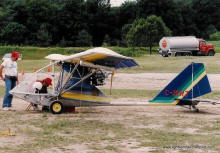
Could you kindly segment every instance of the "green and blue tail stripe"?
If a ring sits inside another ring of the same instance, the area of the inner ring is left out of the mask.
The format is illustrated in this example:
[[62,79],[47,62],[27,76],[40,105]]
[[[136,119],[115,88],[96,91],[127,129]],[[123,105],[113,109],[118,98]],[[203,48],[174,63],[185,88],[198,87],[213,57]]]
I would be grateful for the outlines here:
[[203,63],[192,63],[189,65],[174,79],[153,99],[148,102],[153,105],[174,105],[178,104],[181,100],[189,100],[193,98],[196,98],[203,95],[211,92],[211,88],[206,73],[205,68]]

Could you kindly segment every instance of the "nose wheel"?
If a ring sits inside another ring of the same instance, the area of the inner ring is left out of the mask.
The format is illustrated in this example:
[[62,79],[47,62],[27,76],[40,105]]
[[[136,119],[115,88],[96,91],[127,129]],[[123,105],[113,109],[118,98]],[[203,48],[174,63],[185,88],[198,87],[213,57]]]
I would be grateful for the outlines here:
[[51,113],[56,114],[61,114],[62,113],[64,109],[63,105],[60,101],[56,101],[54,102],[50,105],[50,109]]

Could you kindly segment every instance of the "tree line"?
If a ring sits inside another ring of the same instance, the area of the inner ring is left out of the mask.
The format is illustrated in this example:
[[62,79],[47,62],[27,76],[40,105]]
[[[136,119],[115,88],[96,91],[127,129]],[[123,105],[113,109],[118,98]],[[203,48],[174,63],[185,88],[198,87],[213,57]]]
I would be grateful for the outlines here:
[[[148,30],[141,33],[143,34],[150,35],[155,38],[149,40],[146,37],[146,41],[155,42],[163,36],[170,35],[176,36],[187,35],[194,35],[201,38],[208,39],[219,39],[220,35],[220,0],[147,0],[127,1],[118,7],[111,7],[110,0],[0,0],[0,45],[20,45],[43,46],[99,46],[103,45],[116,46],[127,46],[131,43],[131,46],[140,45],[129,41],[137,39],[145,41],[145,37],[140,36],[136,37],[131,35],[134,34],[134,27],[132,32],[132,26],[136,25],[147,26]],[[157,33],[150,31],[153,29],[149,24],[145,24],[143,20],[147,20],[152,23],[154,19],[163,25],[155,27],[164,29],[158,29]],[[146,19],[150,17],[152,20]]]

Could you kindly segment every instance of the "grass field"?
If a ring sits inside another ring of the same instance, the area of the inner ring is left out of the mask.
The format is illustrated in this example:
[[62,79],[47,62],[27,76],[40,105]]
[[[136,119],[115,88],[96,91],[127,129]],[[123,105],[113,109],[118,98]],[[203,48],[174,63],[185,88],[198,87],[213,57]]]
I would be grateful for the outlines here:
[[146,73],[150,72],[167,73],[167,72],[174,73],[179,72],[188,65],[192,62],[200,62],[205,64],[206,69],[208,73],[220,73],[220,54],[217,54],[213,57],[208,56],[196,57],[171,57],[165,58],[161,56],[155,55],[147,55],[140,57],[135,58],[137,62],[140,66],[133,69],[127,70],[124,71],[132,73],[141,72],[146,72]]
[[[63,47],[65,48],[57,47],[36,47],[28,46],[24,47],[20,46],[0,46],[0,57],[1,57],[6,53],[12,52],[14,50],[18,50],[22,55],[25,60],[40,60],[44,58],[46,56],[50,54],[66,54],[68,55],[81,52],[91,48],[94,48],[92,47]],[[131,56],[135,57],[137,56],[148,55],[149,53],[149,47],[136,47],[134,51],[130,48],[124,47],[111,46],[113,47],[106,47],[121,54],[127,56]],[[220,41],[209,41],[208,43],[214,44],[216,53],[220,53]],[[158,54],[157,49],[159,48],[158,46],[154,46],[152,49],[154,56],[155,54],[157,55]]]
[[[153,47],[153,55],[149,55],[149,48],[141,47],[137,47],[134,53],[130,48],[118,47],[107,47],[121,54],[128,56],[133,56],[140,66],[134,69],[128,70],[129,73],[144,72],[178,72],[187,65],[191,62],[203,62],[207,68],[208,73],[220,73],[220,53],[220,41],[210,41],[209,43],[215,44],[216,52],[217,54],[213,57],[202,56],[200,57],[174,57],[164,58],[158,55],[156,51],[158,47],[157,46]],[[43,58],[49,54],[57,53],[62,54],[71,54],[80,52],[89,49],[88,47],[71,47],[67,48],[53,47],[44,48],[36,47],[30,47],[8,46],[0,46],[0,57],[6,53],[10,52],[14,50],[18,50],[22,53],[24,61],[19,61],[19,73],[23,68],[27,72],[33,72],[34,68],[38,69],[45,65],[49,63],[49,61]],[[124,71],[119,71],[122,72]]]
[[[50,54],[64,54],[68,55],[78,53],[95,47],[67,47],[63,48],[59,47],[33,47],[9,46],[0,46],[0,57],[4,57],[2,56],[6,53],[9,53],[15,50],[18,50],[22,55],[23,59],[28,60],[38,60],[42,59],[46,56]],[[119,53],[120,54],[127,56],[140,56],[143,54],[149,54],[149,48],[143,47],[137,47],[133,53],[133,50],[131,48],[123,47],[118,47],[114,46],[116,47],[106,47],[113,50]],[[153,53],[156,54],[157,54],[156,52],[158,47],[153,47]]]
[[[175,73],[179,72],[185,67],[192,62],[201,62],[205,64],[207,72],[210,73],[220,73],[220,55],[219,53],[212,57],[208,56],[198,57],[173,57],[165,58],[161,56],[157,55],[146,55],[139,57],[135,57],[135,59],[140,66],[139,66],[135,68],[123,70],[119,70],[118,72],[135,73],[147,73],[152,72],[165,73],[169,72],[170,73]],[[33,72],[34,68],[39,69],[44,66],[48,64],[49,64],[49,60],[22,60],[18,62],[19,72],[21,72],[23,68],[25,72]]]

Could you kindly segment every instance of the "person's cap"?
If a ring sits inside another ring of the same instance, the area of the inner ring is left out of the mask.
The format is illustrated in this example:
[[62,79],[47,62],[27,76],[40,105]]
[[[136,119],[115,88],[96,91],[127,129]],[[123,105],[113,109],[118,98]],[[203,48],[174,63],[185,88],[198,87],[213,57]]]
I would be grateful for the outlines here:
[[11,55],[11,57],[19,58],[20,56],[18,51],[13,51]]
[[48,78],[45,78],[44,80],[48,85],[52,86],[52,79]]

